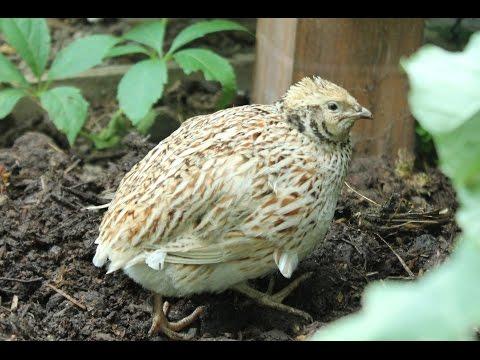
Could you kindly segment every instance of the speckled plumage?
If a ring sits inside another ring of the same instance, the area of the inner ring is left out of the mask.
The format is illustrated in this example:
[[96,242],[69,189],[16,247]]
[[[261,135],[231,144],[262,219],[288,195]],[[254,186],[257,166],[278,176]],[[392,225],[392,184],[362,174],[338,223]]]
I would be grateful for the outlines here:
[[110,259],[109,272],[121,269],[146,288],[166,296],[182,296],[194,293],[222,291],[246,280],[266,275],[278,268],[284,276],[290,277],[297,264],[314,250],[323,240],[333,216],[340,190],[348,168],[351,149],[348,133],[353,122],[337,128],[335,122],[324,114],[324,102],[333,100],[341,107],[366,111],[344,89],[318,78],[307,78],[291,88],[282,101],[272,105],[250,105],[231,108],[208,115],[196,116],[184,122],[180,128],[150,151],[122,180],[101,224],[94,264],[100,266]]

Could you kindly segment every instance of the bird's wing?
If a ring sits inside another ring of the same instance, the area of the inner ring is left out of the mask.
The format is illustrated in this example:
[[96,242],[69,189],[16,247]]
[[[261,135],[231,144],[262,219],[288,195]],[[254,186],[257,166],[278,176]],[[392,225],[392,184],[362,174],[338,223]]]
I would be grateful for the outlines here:
[[[298,223],[302,211],[294,211],[304,205],[304,200],[298,195],[293,197],[283,194],[285,200],[281,204],[292,213],[291,217],[278,222],[274,219],[287,213],[277,211],[280,198],[276,196],[275,184],[270,183],[267,168],[274,171],[280,159],[272,166],[268,166],[269,147],[277,146],[268,128],[274,122],[280,121],[279,116],[268,106],[245,106],[224,110],[210,115],[200,116],[188,120],[174,133],[157,146],[124,177],[101,224],[94,264],[100,266],[110,259],[109,272],[143,261],[155,268],[160,268],[164,262],[191,264],[211,264],[230,260],[255,249],[265,247],[268,240],[268,230],[261,227],[262,219],[254,219],[255,208],[272,206],[270,225],[274,224],[272,231],[280,231]],[[269,194],[277,199],[272,202],[265,201]],[[252,244],[252,240],[261,235],[263,240]],[[302,174],[296,174],[300,181],[306,182]],[[283,136],[277,125],[276,136]],[[250,223],[248,227],[242,226],[246,222]]]

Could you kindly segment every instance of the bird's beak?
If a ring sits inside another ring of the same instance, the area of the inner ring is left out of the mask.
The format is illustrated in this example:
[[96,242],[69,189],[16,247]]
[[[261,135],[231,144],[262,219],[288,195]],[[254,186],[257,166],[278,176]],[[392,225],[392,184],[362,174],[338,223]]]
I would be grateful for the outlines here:
[[357,114],[359,118],[372,119],[372,113],[367,109],[363,107],[362,107],[361,111],[357,113]]

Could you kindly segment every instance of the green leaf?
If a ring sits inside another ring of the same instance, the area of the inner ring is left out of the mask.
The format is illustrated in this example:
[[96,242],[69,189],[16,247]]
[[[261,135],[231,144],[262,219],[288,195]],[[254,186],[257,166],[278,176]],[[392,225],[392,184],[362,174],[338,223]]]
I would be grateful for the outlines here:
[[117,145],[120,141],[122,137],[126,134],[129,127],[131,126],[128,121],[123,115],[121,111],[118,111],[114,114],[113,114],[107,126],[103,128],[100,132],[96,133],[84,133],[83,135],[90,139],[93,142],[96,149],[101,149],[110,148]]
[[480,143],[478,135],[480,131],[480,66],[480,32],[472,35],[468,44],[463,52],[452,53],[434,46],[425,46],[403,63],[411,84],[409,100],[412,111],[421,125],[433,135],[435,142],[442,170],[455,182],[457,187],[468,186],[477,181],[480,170]]
[[134,125],[141,121],[148,113],[154,103],[159,100],[163,93],[164,85],[168,80],[166,63],[162,60],[156,59],[142,61],[132,66],[123,77],[119,83],[117,97],[121,108]]
[[209,50],[192,48],[192,49],[181,50],[173,55],[175,60],[187,75],[198,70],[202,71],[206,80],[213,80],[221,83],[223,90],[222,95],[218,102],[217,106],[221,108],[229,104],[233,98],[236,92],[236,79],[234,70],[228,61],[224,58]]
[[122,45],[114,47],[107,53],[106,57],[113,57],[125,55],[138,53],[142,53],[148,55],[149,55],[148,51],[142,46],[135,44],[125,44],[127,45]]
[[156,50],[161,57],[163,54],[163,44],[165,32],[166,25],[166,21],[167,20],[163,19],[159,21],[152,21],[141,24],[135,27],[122,36],[123,38],[141,43],[142,44],[149,46]]
[[87,70],[101,63],[103,59],[114,45],[120,40],[110,35],[93,35],[76,40],[60,51],[57,55],[51,67],[48,75],[49,79],[59,79],[74,75]]
[[249,32],[247,28],[235,22],[226,20],[213,20],[209,21],[201,21],[187,27],[180,32],[173,41],[171,46],[167,54],[172,54],[178,49],[188,43],[204,36],[208,34],[216,32],[233,30]]
[[433,134],[437,134],[451,131],[473,116],[480,108],[480,59],[480,32],[472,35],[469,43],[463,52],[453,53],[432,45],[426,45],[408,59],[403,60],[401,64],[407,73],[410,81],[409,103],[413,114],[422,124],[424,128]]
[[[472,190],[464,187],[456,189],[458,199],[461,204],[460,208],[456,214],[456,218],[457,224],[464,230],[462,230],[464,237],[476,243],[478,249],[480,249],[480,237],[477,235],[480,234],[480,221],[477,220],[480,218],[480,196],[480,182],[477,181],[477,189]],[[480,255],[478,260],[480,263]]]
[[151,109],[144,118],[139,121],[135,126],[140,133],[144,135],[146,135],[153,124],[154,123],[157,116],[157,112],[153,109]]
[[411,83],[410,106],[419,123],[432,134],[442,170],[451,178],[460,206],[455,218],[463,231],[454,252],[447,261],[415,282],[404,284],[388,282],[371,284],[365,291],[362,310],[356,314],[348,316],[324,327],[313,338],[317,340],[349,339],[362,340],[400,340],[404,339],[453,340],[472,340],[475,336],[474,326],[480,326],[480,308],[477,303],[480,298],[479,278],[480,274],[480,106],[479,98],[480,82],[480,32],[471,36],[468,46],[462,53],[449,53],[433,46],[425,46],[403,63]]
[[58,129],[59,130],[66,134],[70,145],[73,145],[78,134],[85,122],[87,117],[89,103],[82,96],[79,89],[72,87],[56,87],[41,94],[40,98],[42,107],[47,111],[50,118]]
[[18,19],[4,18],[2,22],[2,30],[7,41],[11,46],[15,48],[18,53],[25,61],[29,66],[34,74],[39,78],[43,74],[49,55],[51,43],[49,31],[45,19],[38,18],[34,19]]
[[103,134],[89,134],[88,137],[93,143],[95,148],[99,150],[110,148],[114,147],[120,143],[121,139],[122,138],[118,135],[112,135],[109,137],[105,137],[101,135]]
[[[454,181],[458,185],[465,186],[478,181],[477,177],[480,172],[480,111],[475,115],[449,133],[442,133],[434,135],[437,152],[439,156],[440,164],[442,171]],[[456,104],[452,103],[453,107]]]
[[362,310],[356,314],[350,315],[324,327],[315,334],[312,340],[447,340],[472,340],[474,336],[474,326],[480,324],[480,308],[477,303],[480,298],[480,288],[477,283],[480,274],[479,247],[472,243],[461,239],[454,255],[440,268],[427,274],[419,281],[410,283],[388,282],[376,282],[368,286],[364,294]]
[[9,88],[10,89],[0,90],[0,119],[4,118],[9,114],[10,114],[13,109],[19,100],[23,97],[27,95],[25,91],[21,89]]
[[16,86],[28,86],[28,83],[20,71],[4,56],[0,52],[0,82],[6,82]]

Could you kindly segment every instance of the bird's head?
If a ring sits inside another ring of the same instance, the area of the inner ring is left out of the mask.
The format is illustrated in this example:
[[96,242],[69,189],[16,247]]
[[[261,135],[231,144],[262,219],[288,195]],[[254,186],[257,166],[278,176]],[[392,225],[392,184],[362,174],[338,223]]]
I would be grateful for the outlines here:
[[357,119],[364,118],[372,118],[371,112],[359,104],[356,99],[349,94],[345,89],[326,80],[316,77],[311,78],[307,77],[299,82],[291,86],[283,98],[283,102],[284,110],[287,114],[287,119],[301,131],[309,135],[335,142],[344,142],[349,136],[350,130]]

